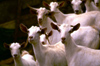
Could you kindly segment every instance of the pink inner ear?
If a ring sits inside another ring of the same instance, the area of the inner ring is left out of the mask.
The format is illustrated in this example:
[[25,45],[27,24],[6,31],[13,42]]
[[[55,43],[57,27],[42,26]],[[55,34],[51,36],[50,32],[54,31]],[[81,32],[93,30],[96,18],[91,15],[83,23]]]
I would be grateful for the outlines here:
[[49,7],[49,4],[44,1],[43,2],[43,6],[48,7]]
[[65,2],[64,1],[60,3],[59,6],[59,7],[63,7]]
[[20,28],[22,32],[27,33],[28,31],[26,26],[22,24],[20,24]]
[[9,49],[9,47],[10,45],[6,43],[3,44],[5,48]]

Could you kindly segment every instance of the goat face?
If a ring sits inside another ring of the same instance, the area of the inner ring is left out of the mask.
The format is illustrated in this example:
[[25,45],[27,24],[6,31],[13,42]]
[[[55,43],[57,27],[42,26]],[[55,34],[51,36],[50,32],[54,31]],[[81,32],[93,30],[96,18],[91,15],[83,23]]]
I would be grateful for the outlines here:
[[47,42],[46,35],[44,34],[43,33],[40,37],[40,41],[42,44],[46,44]]
[[42,7],[38,8],[34,8],[30,6],[28,6],[30,9],[31,13],[37,15],[37,18],[40,26],[41,25],[43,24],[43,19],[46,18],[49,12],[49,10],[47,10],[47,9]]
[[[67,39],[68,42],[70,36],[70,32],[71,33],[76,30],[80,27],[80,24],[79,23],[74,26],[66,24],[63,24],[59,26],[53,23],[51,23],[51,27],[54,29],[59,31],[61,35],[61,39],[62,43],[65,43]],[[67,44],[67,43],[66,42],[66,44]]]
[[58,4],[57,2],[51,2],[49,6],[50,6],[50,10],[53,12],[55,12],[57,10]]
[[63,44],[66,40],[69,40],[65,37],[69,37],[69,33],[70,35],[69,31],[73,28],[69,26],[71,25],[66,24],[62,24],[59,28],[61,33],[61,40]]
[[20,56],[20,47],[21,47],[19,43],[12,43],[10,46],[11,53],[13,57],[14,58],[18,58],[16,57]]
[[41,9],[40,7],[37,11],[38,15],[37,13],[37,18],[40,26],[41,25],[43,24],[43,20],[47,17],[48,10],[46,10],[46,9],[41,7]]
[[81,13],[82,7],[81,9],[81,5],[82,1],[78,0],[72,0],[72,2],[71,2],[74,12],[77,14]]
[[100,0],[94,0],[95,5],[98,7],[100,6]]
[[41,31],[39,27],[35,26],[33,26],[27,30],[29,31],[28,34],[28,39],[30,43],[32,43],[38,40],[40,35],[40,31]]

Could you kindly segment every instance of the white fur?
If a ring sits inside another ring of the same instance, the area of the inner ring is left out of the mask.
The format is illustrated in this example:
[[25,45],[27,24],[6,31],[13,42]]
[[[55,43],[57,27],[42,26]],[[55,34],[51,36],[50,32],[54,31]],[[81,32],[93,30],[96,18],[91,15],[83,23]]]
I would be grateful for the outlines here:
[[[71,36],[69,32],[69,31],[73,28],[69,26],[71,25],[62,25],[59,27],[61,30],[61,38],[64,37],[65,37],[65,41],[64,39],[63,44],[65,45],[66,57],[66,58],[68,62],[68,66],[100,66],[100,58],[99,60],[100,54],[100,50],[91,49],[86,47],[77,45]],[[66,29],[68,31],[65,31],[64,30],[64,33],[62,29]]]
[[[19,43],[12,43],[10,46],[10,48],[11,54],[14,60],[15,66],[36,66],[35,63],[35,62],[32,55],[28,54],[26,54],[21,57],[20,53],[20,49],[19,48],[21,47]],[[13,55],[18,55],[16,57]]]
[[[99,11],[100,11],[100,0],[94,0],[94,2]],[[97,4],[98,4],[98,5],[97,6]]]
[[61,25],[61,24],[65,22],[63,21],[69,17],[69,16],[73,16],[77,14],[63,14],[57,7],[59,6],[57,2],[52,2],[49,4],[51,12],[55,12],[54,15],[55,18],[57,22],[57,24]]
[[[99,41],[100,40],[99,36],[99,32],[92,27],[90,26],[84,26],[86,27],[81,27],[76,31],[75,31],[72,33],[71,34],[72,37],[75,42],[79,45],[85,46],[90,48],[97,49],[98,49],[100,44]],[[63,32],[63,33],[65,37],[65,34],[67,30],[67,29],[66,25],[69,25],[67,24],[61,24],[66,26],[60,30]]]
[[99,32],[93,28],[89,26],[84,26],[86,27],[80,27],[76,32],[75,30],[72,34],[71,32],[71,35],[73,39],[76,43],[76,44],[88,47],[94,49],[98,49],[99,47],[99,43],[100,45],[99,40],[100,40],[99,36]]
[[[78,23],[82,24],[81,25],[81,28],[80,26],[79,30],[76,31],[71,34],[76,43],[81,45],[86,46],[91,48],[95,48],[96,49],[98,47],[99,43],[99,32],[93,28],[88,25],[94,26],[95,18],[96,17],[98,13],[100,14],[98,11],[96,12],[97,11],[82,14],[78,15],[72,14],[74,15],[68,14],[70,15],[64,14],[57,8],[58,4],[57,2],[51,2],[49,6],[52,6],[50,8],[52,12],[58,12],[54,14],[55,17],[57,21],[58,26],[60,23],[60,25],[64,23],[65,21],[66,23],[64,24],[70,24],[74,25]],[[96,26],[97,28],[100,27],[100,26]],[[90,36],[92,35],[96,37],[94,37]],[[99,20],[99,15],[98,18],[97,20]],[[98,23],[97,23],[98,25],[100,24]],[[89,40],[86,40],[87,39]]]
[[56,9],[53,9],[57,11],[52,11],[56,13],[54,15],[56,19],[58,24],[60,24],[60,25],[64,23],[67,24],[76,25],[74,24],[80,23],[82,27],[83,26],[93,26],[98,29],[99,33],[100,31],[100,21],[99,16],[100,18],[100,12],[98,11],[93,11],[85,13],[79,14],[80,15],[71,14],[67,15],[63,14],[56,6]]
[[48,44],[46,45],[50,45],[49,39],[48,38],[50,37],[46,38],[46,36],[47,35],[43,34],[41,35],[40,36],[40,41],[43,45]]
[[[86,8],[86,12],[93,11],[100,11],[100,7],[98,6],[97,8],[95,4],[96,2],[98,1],[95,0],[95,3],[93,1],[89,0],[86,0],[86,3],[84,4]],[[74,11],[77,7],[77,10],[81,13],[83,13],[81,6],[82,1],[80,0],[72,0],[73,7]],[[99,4],[100,4],[100,3],[99,2]]]
[[75,13],[78,14],[76,13],[80,14],[78,13],[83,13],[82,9],[80,5],[82,2],[81,0],[72,0],[71,3],[72,4],[74,4],[72,6]]
[[50,44],[46,42],[48,42],[46,38],[46,36],[47,35],[43,34],[41,35],[40,36],[40,42],[46,44]]
[[[59,32],[58,32],[53,29],[52,28],[50,25],[51,22],[55,22],[47,16],[46,15],[48,12],[49,11],[45,8],[39,7],[41,8],[37,9],[37,13],[38,13],[37,17],[39,25],[41,28],[47,28],[46,34],[47,32],[48,34],[51,30],[53,33],[49,38],[50,44],[54,44],[60,41],[60,37],[59,34],[60,36]],[[41,24],[39,22],[40,20],[38,19],[42,19]],[[55,37],[54,38],[54,36],[55,36]]]
[[93,1],[87,0],[86,1],[85,5],[86,9],[86,12],[93,11],[100,11],[100,8],[97,8],[94,3]]
[[67,66],[67,61],[66,60],[64,46],[61,42],[53,45],[42,45],[40,41],[40,33],[37,32],[41,31],[39,27],[33,26],[27,30],[29,31],[28,35],[28,39],[29,41],[33,46],[34,53],[39,66]]

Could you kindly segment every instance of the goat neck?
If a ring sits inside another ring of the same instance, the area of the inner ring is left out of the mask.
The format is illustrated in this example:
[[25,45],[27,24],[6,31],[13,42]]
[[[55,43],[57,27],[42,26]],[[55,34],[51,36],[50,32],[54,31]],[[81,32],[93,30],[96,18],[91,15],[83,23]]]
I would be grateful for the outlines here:
[[54,17],[55,17],[58,24],[62,24],[63,21],[66,17],[58,8],[54,15]]
[[68,60],[68,64],[73,58],[73,54],[74,56],[77,49],[78,50],[77,46],[75,42],[70,35],[69,33],[69,36],[64,44],[65,45],[65,49],[66,53],[67,53],[66,58]]
[[[42,64],[43,63],[43,60],[45,55],[44,55],[44,52],[47,49],[40,43],[40,41],[38,40],[35,42],[36,44],[34,44],[32,42],[33,50],[34,50],[34,54],[35,54],[35,56],[38,62],[39,62],[39,65],[44,65]],[[36,42],[37,42],[37,43]]]

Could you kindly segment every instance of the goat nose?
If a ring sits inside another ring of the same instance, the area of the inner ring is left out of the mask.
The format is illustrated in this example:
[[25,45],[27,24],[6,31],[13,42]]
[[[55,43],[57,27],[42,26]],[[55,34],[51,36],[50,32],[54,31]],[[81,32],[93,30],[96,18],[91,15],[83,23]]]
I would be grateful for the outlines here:
[[43,46],[45,43],[46,42],[42,42]]
[[34,38],[32,37],[34,36],[29,36],[30,39]]
[[39,21],[38,21],[41,26],[42,23],[42,19],[40,18],[39,17]]
[[99,3],[96,3],[96,6],[99,6]]
[[61,39],[62,44],[63,42],[64,44],[65,39],[63,36]]
[[75,13],[78,14],[79,12],[79,10],[75,10]]
[[61,40],[64,41],[65,39],[65,37],[62,37]]
[[39,21],[42,21],[42,18],[39,18]]
[[17,54],[14,54],[14,57],[17,57]]
[[39,22],[42,22],[42,18],[39,18]]

